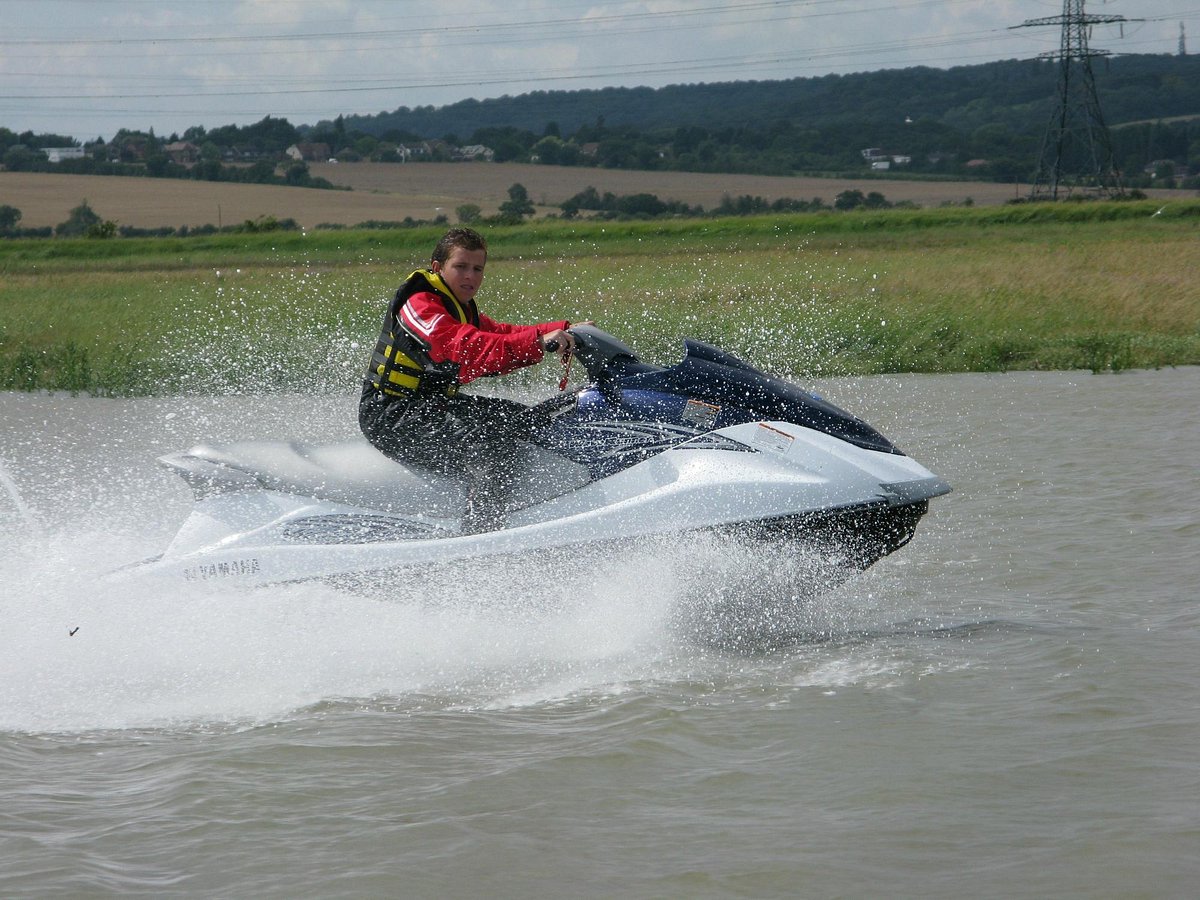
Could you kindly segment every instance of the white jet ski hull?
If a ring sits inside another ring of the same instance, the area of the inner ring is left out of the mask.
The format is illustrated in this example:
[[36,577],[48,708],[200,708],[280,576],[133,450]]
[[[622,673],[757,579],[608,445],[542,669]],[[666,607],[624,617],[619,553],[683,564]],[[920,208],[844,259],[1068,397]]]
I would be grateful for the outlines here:
[[[318,459],[326,472],[365,466],[360,478],[323,479],[309,472],[307,494],[283,477],[270,481],[225,461],[219,449],[201,448],[163,460],[183,473],[199,496],[190,516],[162,556],[122,570],[122,574],[189,582],[254,587],[315,579],[350,585],[402,582],[406,573],[473,560],[586,548],[693,532],[713,531],[761,539],[781,538],[835,553],[839,565],[855,572],[907,543],[930,498],[949,492],[949,485],[908,456],[860,448],[821,432],[779,420],[732,425],[680,444],[604,478],[586,483],[564,459],[558,469],[542,467],[537,482],[554,481],[565,493],[511,510],[506,528],[482,534],[460,534],[461,493],[456,484],[435,478],[422,479],[380,455],[364,441],[335,447],[304,448],[273,441],[244,446],[260,456],[290,454],[302,464]],[[387,470],[404,483],[391,485],[397,497],[419,490],[421,502],[381,503],[379,493],[388,491]]]

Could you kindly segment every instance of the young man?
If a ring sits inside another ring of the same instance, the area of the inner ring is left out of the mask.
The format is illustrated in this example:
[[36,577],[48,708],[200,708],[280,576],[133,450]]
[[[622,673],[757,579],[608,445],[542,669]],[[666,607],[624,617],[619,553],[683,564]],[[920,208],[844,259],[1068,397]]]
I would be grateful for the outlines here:
[[487,258],[486,241],[470,228],[448,230],[435,247],[429,268],[414,271],[397,291],[385,314],[381,334],[370,361],[359,408],[360,427],[371,443],[391,458],[465,479],[468,496],[462,531],[472,533],[502,527],[511,490],[518,441],[527,438],[540,419],[534,409],[507,399],[462,394],[458,388],[481,376],[500,375],[540,361],[549,344],[566,356],[575,346],[567,321],[518,326],[496,321],[479,312],[474,299],[481,285]]

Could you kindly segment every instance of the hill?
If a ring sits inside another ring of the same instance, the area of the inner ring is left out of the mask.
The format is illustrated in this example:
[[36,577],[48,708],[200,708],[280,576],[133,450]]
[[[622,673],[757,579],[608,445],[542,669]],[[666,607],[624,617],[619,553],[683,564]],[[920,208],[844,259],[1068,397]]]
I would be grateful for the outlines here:
[[[1055,64],[1044,60],[1009,60],[947,69],[923,67],[783,80],[674,85],[658,89],[642,87],[530,93],[483,100],[469,99],[442,107],[425,106],[345,118],[346,127],[381,137],[393,130],[433,139],[452,133],[465,137],[480,129],[508,127],[542,133],[551,122],[564,134],[601,122],[608,127],[625,126],[651,131],[693,127],[714,128],[756,127],[783,121],[811,128],[869,125],[880,129],[878,141],[909,119],[926,120],[961,131],[995,124],[1024,133],[1042,131],[1058,86]],[[1172,117],[1200,113],[1200,56],[1120,55],[1094,66],[1097,88],[1109,123]]]
[[[1057,100],[1058,64],[1045,60],[1011,60],[945,70],[923,67],[797,79],[533,93],[485,100],[466,100],[443,107],[402,108],[372,116],[344,117],[306,130],[337,146],[340,136],[361,134],[371,141],[438,141],[491,147],[497,160],[638,169],[781,174],[847,172],[868,168],[863,151],[876,147],[880,158],[913,173],[946,177],[981,177],[1010,183],[1034,177],[1046,127]],[[1130,55],[1097,61],[1093,66],[1105,118],[1112,128],[1114,164],[1128,187],[1175,186],[1165,180],[1200,172],[1200,70],[1200,56]],[[1157,171],[1169,160],[1173,169]]]

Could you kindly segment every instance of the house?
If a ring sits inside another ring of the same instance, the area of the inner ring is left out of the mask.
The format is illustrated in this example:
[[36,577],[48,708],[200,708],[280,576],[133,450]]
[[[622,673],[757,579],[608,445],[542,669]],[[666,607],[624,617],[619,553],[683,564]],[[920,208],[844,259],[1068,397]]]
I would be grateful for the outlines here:
[[491,161],[494,159],[494,151],[490,148],[483,145],[467,145],[456,148],[453,159],[467,161],[476,161],[480,160]]
[[1189,165],[1169,159],[1158,159],[1150,162],[1143,169],[1143,173],[1153,178],[1176,179],[1183,179],[1190,178],[1193,174],[1193,169]]
[[165,145],[163,149],[173,162],[182,165],[190,165],[196,163],[199,158],[199,146],[187,141],[177,141]]
[[251,145],[234,145],[221,148],[221,160],[226,163],[240,163],[251,162],[266,158],[274,158],[274,154],[265,154]]
[[41,148],[41,151],[51,163],[58,163],[68,159],[79,159],[84,158],[85,154],[84,148],[80,147],[55,147],[53,148]]
[[865,160],[872,163],[876,162],[887,161],[889,158],[888,154],[881,148],[867,148],[861,150],[860,153]]
[[157,147],[157,143],[150,136],[136,133],[132,133],[117,137],[107,145],[108,159],[113,162],[140,162],[145,160],[152,143]]
[[287,156],[294,160],[301,161],[327,161],[331,156],[331,150],[329,145],[325,143],[315,143],[301,142],[288,147],[285,151]]

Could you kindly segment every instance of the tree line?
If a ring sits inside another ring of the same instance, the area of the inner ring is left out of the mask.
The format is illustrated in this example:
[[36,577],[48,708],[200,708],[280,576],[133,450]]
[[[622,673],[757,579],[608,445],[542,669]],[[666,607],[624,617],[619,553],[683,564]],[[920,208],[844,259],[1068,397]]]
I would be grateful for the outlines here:
[[[466,100],[438,108],[427,106],[344,119],[345,130],[386,138],[409,134],[488,144],[498,160],[622,168],[765,174],[855,174],[870,166],[861,151],[877,147],[903,173],[1030,181],[1057,97],[1057,65],[1047,60],[1010,60],[941,70],[928,67],[780,80],[533,93],[487,100]],[[1133,187],[1160,186],[1186,172],[1200,173],[1200,122],[1179,117],[1200,117],[1200,56],[1120,55],[1094,64],[1097,89],[1112,136],[1115,165]]]
[[[0,160],[8,170],[36,170],[80,174],[124,174],[333,188],[327,180],[313,177],[304,161],[287,158],[285,150],[302,142],[326,145],[338,161],[452,160],[459,145],[486,145],[496,160],[560,166],[782,175],[859,175],[884,162],[892,175],[1010,181],[1032,181],[1056,89],[1054,67],[1044,61],[1005,61],[945,70],[921,68],[777,81],[532,93],[519,96],[334,119],[303,127],[270,116],[250,126],[195,127],[161,140],[151,132],[119,131],[111,141],[85,141],[83,158],[50,163],[42,148],[79,146],[73,138],[59,134],[16,133],[0,126]],[[1114,162],[1127,187],[1200,187],[1200,57],[1139,55],[1113,58],[1097,70],[1097,86],[1111,129]],[[166,147],[181,140],[197,147],[196,159],[183,164],[172,158]]]
[[[107,142],[100,138],[80,144],[74,138],[54,133],[34,134],[31,130],[19,134],[0,126],[0,161],[7,171],[40,171],[67,174],[140,176],[311,187],[336,189],[330,181],[312,175],[306,162],[285,157],[287,148],[303,139],[300,130],[283,119],[269,117],[249,126],[228,125],[208,131],[200,125],[162,139],[153,133],[121,129]],[[168,148],[180,142],[196,146],[195,158],[184,164],[173,159]],[[82,147],[83,155],[52,163],[43,150]]]
[[[601,120],[613,128],[630,126],[639,132],[697,127],[708,129],[772,126],[781,121],[816,130],[846,126],[897,127],[906,119],[934,121],[966,135],[987,124],[1038,136],[1044,131],[1057,91],[1058,66],[1050,60],[1007,60],[945,69],[922,66],[849,74],[775,80],[673,85],[656,89],[644,87],[535,92],[484,100],[468,99],[441,107],[424,106],[345,118],[344,127],[381,137],[390,132],[407,133],[427,139],[457,132],[464,136],[482,129],[509,127],[538,134],[551,121],[567,136]],[[1106,119],[1110,124],[1200,114],[1200,56],[1129,54],[1094,62],[1093,70]],[[854,135],[852,149],[882,145],[884,132]]]
[[[560,218],[573,219],[583,217],[607,220],[647,220],[654,219],[746,216],[779,213],[868,210],[916,206],[910,200],[892,204],[880,191],[841,190],[829,206],[819,196],[807,201],[781,197],[771,201],[756,195],[726,196],[713,210],[672,200],[663,200],[653,193],[618,195],[590,186],[559,204]],[[255,233],[300,230],[295,219],[266,216],[219,228],[213,225],[147,228],[124,226],[103,218],[85,199],[55,227],[20,228],[21,211],[9,205],[0,205],[0,238],[84,237],[94,239],[121,237],[196,237],[220,233]],[[525,186],[514,182],[495,215],[485,216],[477,204],[462,204],[455,209],[459,223],[467,225],[518,225],[537,212]],[[392,229],[448,224],[445,214],[428,221],[408,217],[399,221],[364,221],[352,227],[359,229]],[[347,227],[339,224],[318,223],[314,230],[337,230]]]

